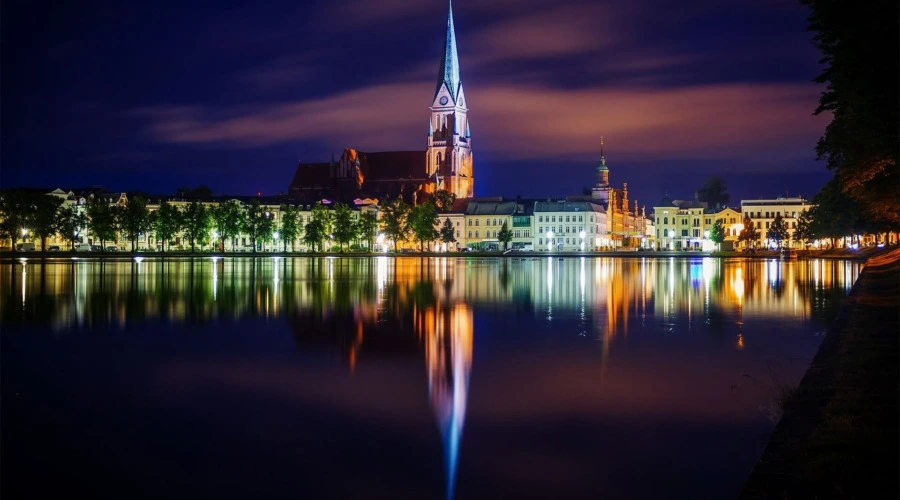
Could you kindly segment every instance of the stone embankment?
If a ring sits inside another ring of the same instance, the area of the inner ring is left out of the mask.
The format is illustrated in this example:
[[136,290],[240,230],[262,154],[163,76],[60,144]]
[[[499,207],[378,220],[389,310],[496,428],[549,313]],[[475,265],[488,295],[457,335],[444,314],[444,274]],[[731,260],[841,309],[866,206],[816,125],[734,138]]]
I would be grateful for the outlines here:
[[783,415],[740,495],[740,499],[830,499],[834,498],[863,499],[898,498],[898,454],[900,450],[898,410],[900,372],[898,368],[900,325],[900,248],[869,259],[796,391],[785,405]]

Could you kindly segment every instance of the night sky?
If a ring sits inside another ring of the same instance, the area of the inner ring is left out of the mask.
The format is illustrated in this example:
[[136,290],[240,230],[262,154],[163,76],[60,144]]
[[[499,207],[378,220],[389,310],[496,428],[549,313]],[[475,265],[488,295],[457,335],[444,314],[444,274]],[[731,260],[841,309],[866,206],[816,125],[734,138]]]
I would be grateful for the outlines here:
[[[0,186],[79,187],[99,184],[113,190],[171,193],[179,186],[209,185],[216,194],[275,194],[286,191],[298,161],[325,161],[350,146],[364,151],[423,149],[448,12],[446,0],[367,0],[235,2],[59,2],[4,0],[2,8],[2,157]],[[830,117],[812,115],[821,86],[811,81],[821,69],[806,26],[806,9],[796,0],[714,0],[697,2],[514,0],[455,0],[453,6],[463,84],[468,98],[475,156],[476,196],[496,195],[538,197],[578,194],[593,182],[602,135],[612,183],[628,182],[632,198],[651,206],[664,195],[686,198],[710,175],[723,175],[737,205],[740,198],[814,194],[831,174],[815,159],[814,146]]]

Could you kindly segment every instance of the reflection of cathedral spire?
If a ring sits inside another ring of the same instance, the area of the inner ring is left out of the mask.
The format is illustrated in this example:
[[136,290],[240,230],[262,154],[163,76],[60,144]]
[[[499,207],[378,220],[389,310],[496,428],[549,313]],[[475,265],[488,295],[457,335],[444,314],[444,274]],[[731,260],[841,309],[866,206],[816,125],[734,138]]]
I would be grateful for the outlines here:
[[472,360],[473,328],[472,314],[465,305],[454,305],[448,314],[439,304],[435,310],[425,312],[424,330],[426,365],[428,373],[430,399],[443,440],[446,471],[446,495],[448,499],[453,497],[460,442],[464,424]]

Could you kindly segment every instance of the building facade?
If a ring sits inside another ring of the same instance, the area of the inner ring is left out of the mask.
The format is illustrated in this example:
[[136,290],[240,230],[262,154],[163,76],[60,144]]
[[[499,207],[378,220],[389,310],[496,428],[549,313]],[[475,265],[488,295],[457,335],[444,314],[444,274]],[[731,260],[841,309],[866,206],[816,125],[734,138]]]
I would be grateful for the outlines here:
[[783,247],[792,248],[801,248],[801,242],[795,241],[794,236],[799,216],[811,208],[810,202],[802,197],[779,197],[772,199],[759,199],[741,200],[741,218],[748,216],[758,232],[759,236],[755,243],[756,248],[773,248],[778,246],[766,236],[775,218],[779,213],[785,222],[790,239],[781,242]]

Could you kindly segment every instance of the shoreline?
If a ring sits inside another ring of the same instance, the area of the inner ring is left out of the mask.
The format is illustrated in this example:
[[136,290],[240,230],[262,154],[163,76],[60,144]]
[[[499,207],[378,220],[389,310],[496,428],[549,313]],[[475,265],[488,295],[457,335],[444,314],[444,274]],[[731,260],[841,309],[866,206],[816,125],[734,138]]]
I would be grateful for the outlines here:
[[784,413],[743,487],[739,499],[801,498],[895,498],[898,491],[898,332],[900,328],[900,250],[896,249],[868,261],[829,329],[813,360],[793,394],[784,406]]
[[[778,251],[760,251],[751,254],[740,252],[662,251],[638,251],[562,252],[522,251],[496,252],[389,252],[382,253],[364,252],[241,252],[179,251],[157,252],[74,252],[66,250],[49,252],[32,251],[28,252],[3,252],[0,256],[0,261],[18,261],[22,259],[49,260],[131,260],[137,257],[153,260],[167,259],[206,258],[300,258],[304,257],[313,258],[329,257],[334,258],[408,257],[441,258],[502,258],[518,259],[593,257],[635,258],[673,258],[688,259],[692,258],[745,259],[781,259]],[[836,252],[830,251],[800,251],[798,260],[821,259],[856,260],[861,261],[891,252],[893,247]]]

